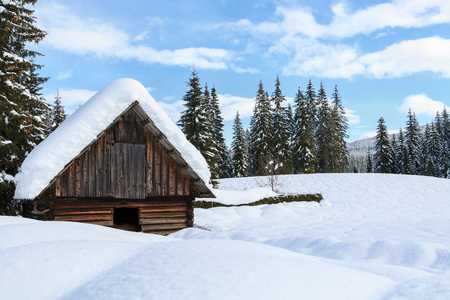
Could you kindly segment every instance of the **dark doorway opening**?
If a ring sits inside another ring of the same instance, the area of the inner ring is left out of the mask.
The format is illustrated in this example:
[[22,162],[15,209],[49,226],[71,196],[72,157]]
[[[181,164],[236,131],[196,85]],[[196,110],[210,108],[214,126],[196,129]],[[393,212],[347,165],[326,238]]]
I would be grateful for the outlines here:
[[139,224],[139,217],[138,208],[114,208],[114,218],[113,216],[114,228],[116,228],[131,231],[141,231],[141,227]]

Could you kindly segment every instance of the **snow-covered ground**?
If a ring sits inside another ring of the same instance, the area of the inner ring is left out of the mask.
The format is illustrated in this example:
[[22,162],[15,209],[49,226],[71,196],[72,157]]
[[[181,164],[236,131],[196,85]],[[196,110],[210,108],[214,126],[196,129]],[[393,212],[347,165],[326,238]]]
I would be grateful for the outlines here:
[[[271,205],[202,209],[195,209],[195,228],[186,229],[166,237],[117,230],[98,226],[65,222],[41,222],[20,218],[0,217],[0,299],[288,299],[450,299],[450,180],[415,176],[371,174],[316,174],[279,177],[278,193],[322,193],[324,200],[320,203],[286,203]],[[221,179],[219,197],[224,196],[223,202],[230,202],[233,197],[240,203],[254,188],[263,195],[263,178]]]

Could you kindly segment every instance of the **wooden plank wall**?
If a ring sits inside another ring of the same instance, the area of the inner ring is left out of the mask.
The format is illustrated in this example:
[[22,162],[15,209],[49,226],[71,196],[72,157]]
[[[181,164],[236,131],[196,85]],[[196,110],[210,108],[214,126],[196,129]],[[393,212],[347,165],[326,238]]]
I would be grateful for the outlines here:
[[114,227],[114,208],[131,207],[139,207],[139,223],[142,232],[153,233],[164,235],[175,232],[184,228],[193,226],[193,221],[192,198],[177,196],[179,197],[156,198],[141,200],[137,199],[126,201],[115,199],[87,198],[60,198],[55,201],[53,212],[55,221],[66,221],[81,222]]
[[134,110],[130,109],[118,120],[105,130],[103,134],[77,157],[57,179],[56,184],[56,195],[60,197],[108,197],[140,199],[157,196],[188,196],[191,191],[191,182],[183,166],[178,165],[172,155],[159,143],[157,138],[143,125],[141,120]]

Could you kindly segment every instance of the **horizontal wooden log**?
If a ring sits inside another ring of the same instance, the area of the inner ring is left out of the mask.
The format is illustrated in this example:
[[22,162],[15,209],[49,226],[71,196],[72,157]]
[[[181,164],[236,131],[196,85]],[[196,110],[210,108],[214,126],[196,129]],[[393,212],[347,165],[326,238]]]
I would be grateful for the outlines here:
[[144,199],[131,199],[108,197],[83,197],[79,198],[69,197],[58,197],[56,203],[116,203],[120,203],[124,201],[131,204],[154,203],[162,203],[185,202],[191,198],[188,196],[161,196],[159,197],[148,197]]
[[139,223],[139,224],[143,225],[156,224],[170,224],[181,223],[186,224],[187,220],[187,217],[181,217],[179,218],[140,218]]
[[60,215],[71,215],[90,214],[112,214],[113,212],[112,208],[91,208],[87,209],[80,209],[60,210],[54,210],[54,214],[55,216]]
[[141,210],[140,214],[140,218],[163,218],[182,217],[186,217],[186,212],[182,211],[178,212],[142,212]]
[[131,206],[126,206],[118,204],[65,204],[63,205],[59,204],[55,204],[54,209],[57,210],[75,210],[79,209],[82,210],[82,209],[86,210],[93,209],[91,210],[102,208],[122,207],[133,207]]
[[162,230],[173,230],[177,229],[179,230],[187,227],[185,224],[181,223],[176,223],[178,224],[166,224],[148,225],[142,225],[142,229],[143,231]]
[[140,207],[145,207],[164,206],[169,206],[186,205],[186,202],[184,201],[168,201],[150,202],[146,202],[136,203],[132,201],[128,202],[129,205],[136,205]]
[[76,221],[82,223],[86,223],[91,224],[104,226],[113,227],[113,221]]
[[113,220],[113,215],[111,214],[98,214],[96,215],[73,215],[55,216],[54,220],[57,221],[106,221]]
[[151,207],[140,207],[140,212],[144,213],[149,212],[177,212],[184,211],[188,210],[186,206],[183,206],[179,205],[181,206],[169,206]]

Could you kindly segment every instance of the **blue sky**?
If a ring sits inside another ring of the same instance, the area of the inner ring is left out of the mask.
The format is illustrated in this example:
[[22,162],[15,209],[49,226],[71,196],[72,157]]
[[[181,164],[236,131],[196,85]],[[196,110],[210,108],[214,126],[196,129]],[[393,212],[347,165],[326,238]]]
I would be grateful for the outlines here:
[[247,126],[254,104],[254,100],[260,79],[269,93],[273,93],[276,76],[280,77],[282,92],[291,102],[299,86],[304,90],[310,78],[317,91],[322,81],[330,97],[336,83],[348,115],[350,140],[361,138],[374,132],[377,120],[382,116],[391,131],[404,126],[408,109],[415,111],[421,124],[432,121],[437,110],[450,105],[450,0],[346,1],[279,1],[269,0],[247,1],[176,0],[166,1],[142,0],[123,1],[113,0],[39,0],[35,7],[38,26],[49,34],[36,48],[45,55],[36,61],[44,66],[41,75],[50,77],[42,92],[51,104],[59,88],[66,111],[71,112],[109,82],[119,78],[129,77],[139,80],[175,121],[183,108],[181,100],[188,88],[186,84],[194,64],[203,84],[216,87],[225,120],[227,144],[231,143],[232,123],[238,109]]

